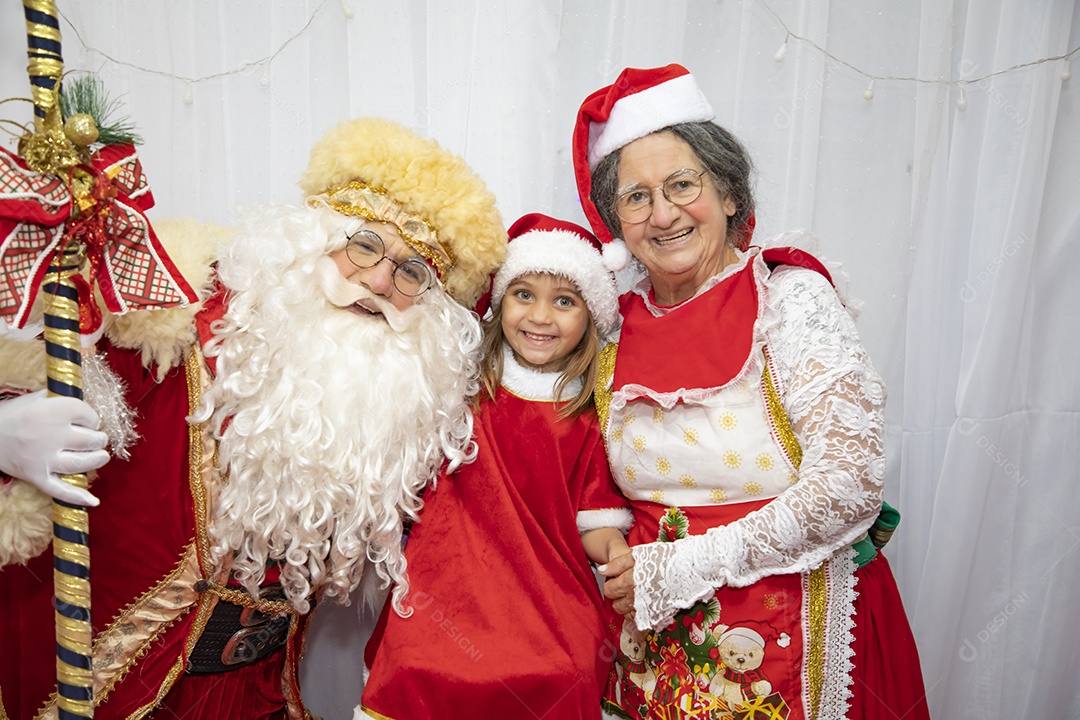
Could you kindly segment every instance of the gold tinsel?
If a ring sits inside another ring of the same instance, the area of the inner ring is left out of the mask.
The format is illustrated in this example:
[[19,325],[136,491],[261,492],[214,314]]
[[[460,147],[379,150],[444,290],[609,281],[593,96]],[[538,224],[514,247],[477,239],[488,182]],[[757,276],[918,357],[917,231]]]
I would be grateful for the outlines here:
[[70,168],[84,161],[78,149],[65,134],[58,103],[53,103],[39,127],[21,137],[18,144],[18,153],[24,160],[30,169],[43,174],[63,175]]

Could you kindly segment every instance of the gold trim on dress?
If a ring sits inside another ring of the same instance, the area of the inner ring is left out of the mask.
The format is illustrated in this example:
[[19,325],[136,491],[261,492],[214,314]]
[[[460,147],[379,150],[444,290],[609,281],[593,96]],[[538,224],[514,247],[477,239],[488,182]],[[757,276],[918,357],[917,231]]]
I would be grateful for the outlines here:
[[800,444],[791,427],[788,417],[772,379],[771,366],[771,360],[767,350],[763,350],[765,360],[762,377],[762,387],[767,408],[776,436],[792,465],[796,470],[800,467],[803,454]]
[[[169,576],[133,604],[128,606],[107,630],[96,639],[94,656],[95,680],[104,667],[104,663],[123,659],[123,664],[116,669],[109,681],[99,688],[95,687],[95,704],[103,702],[115,687],[147,652],[152,642],[178,620],[188,613],[196,600],[193,585],[199,575],[193,545],[188,545],[178,565]],[[144,637],[139,648],[132,647],[131,638],[127,634],[131,625],[145,625]],[[160,609],[162,617],[157,623],[157,628],[151,626],[146,612]],[[166,603],[164,598],[174,598],[182,602]],[[163,617],[167,613],[173,613],[171,618]]]
[[594,391],[594,403],[599,421],[602,436],[606,439],[610,404],[613,397],[613,390],[612,386],[618,343],[609,343],[599,352],[597,379]]
[[[189,487],[195,507],[196,533],[199,561],[204,579],[213,576],[212,568],[207,567],[210,548],[207,523],[210,506],[207,501],[207,487],[213,476],[216,444],[199,425],[189,424],[188,428],[189,450],[188,454],[189,466]],[[192,348],[185,357],[185,368],[187,380],[189,414],[194,414],[198,407],[202,394],[209,386],[209,372],[205,371],[205,367],[201,352],[196,348]]]
[[184,650],[170,669],[159,687],[155,699],[149,703],[139,708],[129,716],[127,720],[141,720],[153,712],[164,699],[186,667],[186,660],[203,631],[212,613],[213,608],[217,601],[216,595],[208,594],[201,594],[197,600],[198,607],[197,615],[189,632]]
[[806,676],[809,693],[809,719],[817,718],[824,681],[824,660],[825,650],[824,645],[826,626],[826,614],[828,602],[828,581],[826,575],[829,564],[827,563],[804,575],[805,581],[804,591],[808,596],[808,624],[810,637],[806,649]]
[[[293,612],[290,619],[290,625],[286,641],[284,666],[282,677],[282,688],[283,696],[286,702],[286,708],[290,718],[296,718],[300,720],[311,720],[312,716],[304,706],[299,693],[299,678],[294,676],[293,667],[298,667],[299,662],[294,662],[294,638],[302,621],[302,617],[298,613]],[[303,655],[302,648],[300,654]]]

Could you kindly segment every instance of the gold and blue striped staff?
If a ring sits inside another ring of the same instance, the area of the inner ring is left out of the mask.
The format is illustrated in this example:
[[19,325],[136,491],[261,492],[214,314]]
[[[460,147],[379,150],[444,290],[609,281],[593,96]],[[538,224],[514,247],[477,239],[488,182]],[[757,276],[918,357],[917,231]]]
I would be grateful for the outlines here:
[[[92,632],[90,620],[90,596],[87,507],[53,500],[54,599],[56,626],[57,678],[57,702],[60,719],[93,717],[93,693],[91,664]],[[78,273],[83,260],[82,251],[74,241],[57,253],[42,289],[45,306],[44,331],[49,396],[66,396],[82,399],[78,292],[71,278]],[[82,490],[88,488],[86,474],[60,476]]]
[[37,123],[44,122],[48,111],[55,102],[55,86],[63,72],[63,63],[61,51],[61,36],[55,3],[51,0],[24,0],[23,4],[27,30],[28,57],[29,61],[28,69]]
[[[53,500],[54,599],[56,626],[57,678],[57,703],[60,719],[91,718],[93,714],[92,645],[87,507]],[[84,253],[76,240],[56,253],[42,289],[45,303],[44,335],[47,355],[48,394],[82,398],[78,292],[72,278],[79,270]],[[55,3],[51,0],[24,0],[28,50],[28,68],[35,111],[35,130],[54,141],[60,154],[71,152],[63,135],[59,119],[57,86],[63,71],[60,30]],[[85,490],[88,481],[84,474],[61,476],[70,483]]]

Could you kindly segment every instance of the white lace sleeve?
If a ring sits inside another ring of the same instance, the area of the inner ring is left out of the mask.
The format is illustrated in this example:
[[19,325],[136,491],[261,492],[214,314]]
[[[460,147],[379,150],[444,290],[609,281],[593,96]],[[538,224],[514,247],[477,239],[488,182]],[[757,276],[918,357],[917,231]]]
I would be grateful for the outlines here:
[[746,586],[768,575],[806,571],[816,567],[838,550],[858,539],[873,522],[881,506],[884,472],[883,437],[884,384],[871,366],[852,321],[826,280],[816,273],[796,268],[777,271],[769,281],[770,304],[779,310],[776,324],[767,336],[777,374],[776,383],[794,431],[804,452],[797,483],[764,507],[731,524],[672,543],[655,543],[634,547],[635,610],[639,628],[662,627],[670,622],[675,612],[709,596],[716,586]]

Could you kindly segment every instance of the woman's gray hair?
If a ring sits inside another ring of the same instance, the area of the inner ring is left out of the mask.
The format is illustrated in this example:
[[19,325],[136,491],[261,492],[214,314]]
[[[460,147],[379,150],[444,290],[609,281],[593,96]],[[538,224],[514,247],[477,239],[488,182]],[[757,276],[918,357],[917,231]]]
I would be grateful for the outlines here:
[[[721,194],[730,196],[736,205],[736,212],[728,221],[728,243],[745,250],[754,226],[749,221],[754,215],[755,202],[751,185],[753,164],[749,154],[742,144],[731,132],[712,122],[697,122],[672,125],[655,132],[671,132],[688,144],[709,174]],[[618,190],[618,174],[621,150],[616,150],[605,157],[593,171],[590,198],[613,237],[622,237],[621,223],[615,211],[615,202]]]

